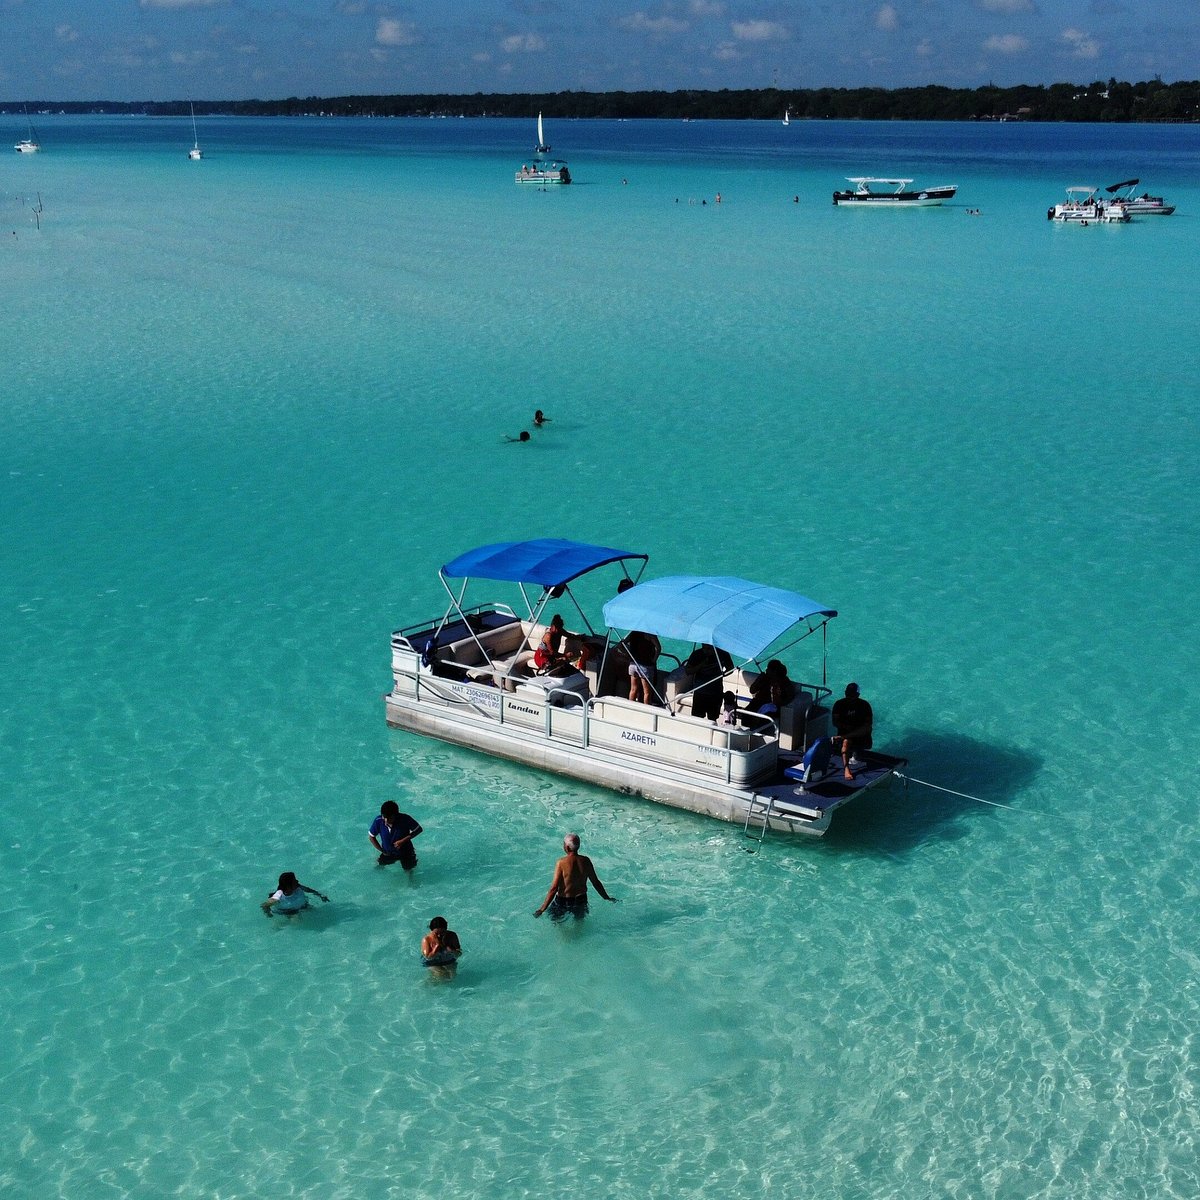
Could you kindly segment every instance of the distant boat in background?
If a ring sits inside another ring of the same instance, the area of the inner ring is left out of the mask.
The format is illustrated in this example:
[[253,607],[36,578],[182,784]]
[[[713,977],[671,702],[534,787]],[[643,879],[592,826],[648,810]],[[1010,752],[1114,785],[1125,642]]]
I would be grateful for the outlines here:
[[40,151],[40,145],[36,139],[36,136],[26,107],[25,113],[29,128],[29,134],[27,138],[19,140],[13,148],[19,153],[35,153]]
[[189,106],[193,130],[194,144],[188,153],[189,160],[198,161],[203,158],[203,153],[198,143],[198,138],[193,104],[189,100]]
[[[834,206],[846,205],[892,207],[921,207],[941,205],[944,201],[954,199],[958,185],[944,185],[916,190],[907,190],[907,185],[913,183],[912,179],[872,177],[848,177],[848,181],[856,185],[854,190],[840,190],[833,193]],[[885,185],[895,190],[879,190],[872,185]]]
[[1129,223],[1130,216],[1126,206],[1119,200],[1113,200],[1107,203],[1097,197],[1097,188],[1084,186],[1067,187],[1067,200],[1048,210],[1047,218],[1058,222],[1085,225],[1096,223]]
[[570,170],[564,162],[549,158],[552,147],[545,142],[542,123],[542,115],[539,111],[537,122],[537,142],[532,166],[524,163],[515,176],[515,181],[520,184],[550,185],[571,184]]
[[782,123],[785,127],[786,126],[790,125],[790,109],[785,109],[785,114]]
[[[1154,197],[1147,192],[1140,196],[1132,195],[1141,180],[1131,179],[1108,186],[1105,190],[1122,204],[1127,212],[1132,215],[1172,215],[1175,210],[1175,205],[1167,205],[1162,197]],[[1119,197],[1115,194],[1126,189],[1128,194]]]

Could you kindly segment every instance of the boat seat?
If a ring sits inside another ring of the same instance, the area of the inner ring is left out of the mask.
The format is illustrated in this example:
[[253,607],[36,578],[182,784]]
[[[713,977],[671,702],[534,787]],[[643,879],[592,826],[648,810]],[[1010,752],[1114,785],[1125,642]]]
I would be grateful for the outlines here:
[[833,754],[833,743],[830,737],[819,737],[809,746],[798,765],[784,769],[784,777],[806,784],[816,782],[825,778],[833,771],[831,761]]

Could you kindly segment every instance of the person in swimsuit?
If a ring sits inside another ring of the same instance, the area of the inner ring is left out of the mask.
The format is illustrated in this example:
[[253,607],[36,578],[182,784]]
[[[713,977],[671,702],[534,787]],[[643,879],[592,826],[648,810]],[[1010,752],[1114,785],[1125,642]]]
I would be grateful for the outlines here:
[[661,649],[657,636],[640,631],[631,631],[622,642],[629,660],[628,674],[630,682],[629,699],[650,705],[656,703],[655,681],[657,673],[656,666]]
[[279,878],[276,890],[260,905],[268,917],[273,916],[273,910],[277,910],[290,917],[294,916],[303,909],[309,907],[307,895],[316,895],[325,903],[329,903],[329,897],[300,883],[293,872],[283,872]]
[[557,861],[551,885],[542,904],[533,914],[536,919],[550,908],[552,920],[559,921],[572,914],[577,920],[587,914],[588,908],[588,886],[589,881],[599,896],[609,902],[617,902],[615,898],[609,896],[597,875],[590,858],[579,854],[580,837],[575,833],[568,833],[563,840],[564,856]]
[[565,632],[562,615],[555,613],[552,618],[549,625],[544,632],[535,651],[533,662],[535,670],[540,674],[546,674],[566,661],[566,656],[559,651]]
[[429,932],[423,938],[421,948],[422,959],[426,966],[440,969],[442,974],[452,974],[459,958],[463,952],[458,936],[454,931],[448,929],[448,922],[443,916],[436,916],[429,922]]

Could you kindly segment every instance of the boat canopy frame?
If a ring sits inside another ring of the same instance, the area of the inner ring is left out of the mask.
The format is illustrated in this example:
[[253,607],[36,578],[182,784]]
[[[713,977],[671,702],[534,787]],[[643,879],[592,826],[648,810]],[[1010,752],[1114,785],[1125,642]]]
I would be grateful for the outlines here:
[[[753,663],[760,671],[768,650],[778,656],[816,633],[821,632],[821,686],[827,688],[827,627],[838,611],[798,593],[731,576],[670,576],[646,581],[619,594],[604,605],[603,614],[611,644],[613,630],[639,631],[697,645],[707,644],[731,656],[739,669]],[[784,642],[790,631],[796,635]]]
[[[600,637],[569,585],[577,579],[607,565],[620,564],[624,578],[636,585],[648,562],[648,554],[564,539],[541,538],[487,544],[465,552],[439,568],[439,578],[450,600],[450,605],[433,632],[434,645],[453,613],[461,620],[489,664],[493,661],[463,607],[463,602],[472,579],[515,583],[518,587],[531,624],[540,624],[546,605],[567,596],[592,637]],[[530,585],[541,589],[536,595],[531,595]],[[640,566],[631,571],[630,564],[640,562]]]

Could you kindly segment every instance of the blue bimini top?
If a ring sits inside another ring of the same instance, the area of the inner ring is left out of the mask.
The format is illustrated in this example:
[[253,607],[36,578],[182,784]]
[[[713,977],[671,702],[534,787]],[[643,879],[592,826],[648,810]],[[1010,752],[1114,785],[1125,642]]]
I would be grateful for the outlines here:
[[648,555],[560,539],[535,539],[523,541],[491,544],[464,553],[442,567],[441,573],[444,578],[477,578],[535,584],[547,587],[563,585],[592,570],[610,563],[633,559],[646,562]]
[[755,659],[791,628],[805,623],[815,629],[838,613],[799,594],[734,577],[673,576],[643,582],[608,601],[603,608],[604,621],[611,628],[641,631],[686,642],[710,644],[746,660]]

